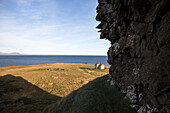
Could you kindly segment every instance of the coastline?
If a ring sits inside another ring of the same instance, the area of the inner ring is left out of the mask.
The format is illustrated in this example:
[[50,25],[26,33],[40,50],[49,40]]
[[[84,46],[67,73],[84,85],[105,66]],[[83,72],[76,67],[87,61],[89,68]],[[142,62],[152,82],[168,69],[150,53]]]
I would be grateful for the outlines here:
[[75,63],[86,64],[90,64],[101,63],[108,66],[107,60],[107,56],[91,56],[85,55],[87,56],[75,55],[0,55],[0,67],[12,66],[21,65],[30,65],[41,64],[58,63]]
[[[0,68],[3,68],[4,67],[5,68],[5,67],[29,67],[30,66],[54,65],[54,64],[83,64],[83,63],[43,63],[43,64],[31,64],[31,65],[14,65],[14,66],[0,66]],[[87,64],[87,65],[93,65],[93,64]],[[86,64],[84,63],[84,64]]]
[[[76,63],[48,63],[44,64],[40,64],[26,65],[22,65],[8,66],[0,66],[0,74],[2,70],[7,69],[16,69],[23,68],[36,67],[34,68],[39,67],[43,66],[41,67],[47,66],[51,66],[64,65],[82,65],[93,66],[96,64],[90,64]],[[111,66],[106,66],[104,67],[108,68]],[[1,73],[0,75],[1,77]]]

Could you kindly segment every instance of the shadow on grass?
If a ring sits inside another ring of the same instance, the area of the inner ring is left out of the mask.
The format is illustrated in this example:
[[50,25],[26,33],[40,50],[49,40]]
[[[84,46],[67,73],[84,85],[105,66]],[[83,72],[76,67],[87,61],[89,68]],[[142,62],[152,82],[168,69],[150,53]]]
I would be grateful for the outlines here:
[[44,108],[45,107],[61,99],[61,97],[54,96],[47,92],[32,84],[26,80],[21,77],[18,77],[11,75],[0,76],[0,113],[41,113],[41,112]]
[[100,69],[90,68],[84,68],[82,67],[79,69],[92,71],[99,72],[107,71],[109,68],[104,69]]
[[128,100],[125,100],[124,97],[125,95],[123,94],[113,86],[111,86],[106,82],[108,78],[108,75],[102,77],[100,77],[92,81],[78,89],[74,91],[56,103],[47,107],[48,108],[44,109],[43,113],[135,113],[135,112],[129,105],[129,104]]
[[98,69],[92,68],[79,68],[82,69],[92,70],[96,70]]
[[58,68],[41,68],[39,69],[34,69],[30,71],[64,71],[64,69]]

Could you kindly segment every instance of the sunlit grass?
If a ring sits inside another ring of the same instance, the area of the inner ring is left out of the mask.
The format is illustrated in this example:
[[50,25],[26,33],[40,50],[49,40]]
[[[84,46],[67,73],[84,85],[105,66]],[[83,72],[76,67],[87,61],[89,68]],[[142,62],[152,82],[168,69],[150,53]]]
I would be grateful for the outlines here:
[[20,76],[33,84],[50,93],[57,96],[63,97],[70,93],[72,91],[76,89],[81,87],[82,85],[86,84],[90,81],[98,77],[100,77],[106,74],[108,74],[108,69],[101,70],[97,69],[94,69],[94,65],[82,64],[71,64],[59,63],[56,63],[52,64],[41,64],[37,65],[19,66],[14,66],[4,67],[0,67],[0,76],[6,75],[7,74],[11,74],[15,76]]
[[135,112],[129,105],[129,104],[128,100],[124,99],[124,96],[126,96],[119,91],[114,86],[110,86],[107,82],[108,77],[107,75],[98,78],[90,82],[77,90],[74,91],[56,103],[49,106],[45,109],[44,109],[43,113],[135,113]]

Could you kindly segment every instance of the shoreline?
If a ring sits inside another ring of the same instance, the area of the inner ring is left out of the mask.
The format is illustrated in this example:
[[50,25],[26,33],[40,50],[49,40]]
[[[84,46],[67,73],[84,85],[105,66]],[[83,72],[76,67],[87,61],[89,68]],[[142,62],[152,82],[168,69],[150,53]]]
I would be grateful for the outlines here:
[[[23,67],[36,66],[36,65],[39,66],[43,65],[47,65],[60,64],[76,64],[76,65],[80,64],[83,65],[81,64],[90,65],[95,65],[95,64],[81,63],[45,63],[41,64],[36,64],[24,65],[20,65],[6,66],[0,66],[0,68],[14,67]],[[111,66],[105,65],[106,67],[110,67]]]
[[[43,63],[44,64],[12,65],[12,66],[0,66],[0,69],[1,67],[17,67],[17,66],[20,67],[20,66],[50,65],[50,64],[83,64],[83,63]],[[89,65],[93,65],[93,64],[89,64]],[[86,64],[84,63],[84,64]]]
[[56,55],[58,56],[52,55],[53,56],[47,55],[41,55],[33,56],[35,55],[31,56],[30,55],[26,56],[28,55],[21,56],[23,55],[18,55],[12,56],[14,55],[8,56],[6,56],[0,55],[0,67],[14,66],[21,65],[36,65],[43,64],[60,63],[73,63],[80,64],[78,63],[83,64],[92,64],[92,65],[96,63],[101,63],[107,66],[109,66],[107,62],[107,56],[75,56],[77,55],[68,56]]

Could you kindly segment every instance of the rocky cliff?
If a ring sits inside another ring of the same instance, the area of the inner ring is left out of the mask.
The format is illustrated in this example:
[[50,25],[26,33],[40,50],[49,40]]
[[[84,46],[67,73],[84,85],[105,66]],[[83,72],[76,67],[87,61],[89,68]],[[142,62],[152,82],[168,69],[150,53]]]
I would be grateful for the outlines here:
[[170,112],[170,54],[170,0],[98,0],[99,4],[97,8],[97,13],[96,20],[101,22],[97,27],[101,33],[100,38],[109,40],[112,43],[108,51],[108,63],[111,65],[109,73],[110,73],[110,83],[115,85],[121,89],[126,95],[130,99],[133,108],[137,110],[137,112],[142,113],[148,112],[146,113],[158,112],[165,113]]

